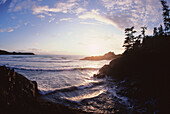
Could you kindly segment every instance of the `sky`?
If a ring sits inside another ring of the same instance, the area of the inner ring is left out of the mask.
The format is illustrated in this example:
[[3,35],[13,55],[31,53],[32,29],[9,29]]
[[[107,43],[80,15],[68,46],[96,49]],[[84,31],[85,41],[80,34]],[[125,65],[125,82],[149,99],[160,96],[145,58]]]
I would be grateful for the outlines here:
[[128,27],[135,26],[136,30],[140,31],[140,27],[146,25],[148,29],[147,30],[148,35],[152,34],[153,27],[159,26],[162,22],[162,7],[159,0],[0,0],[0,49],[10,51],[33,52],[37,54],[50,54],[83,55],[101,55],[113,50],[117,54],[123,53],[124,49],[122,46],[124,42],[124,29]]

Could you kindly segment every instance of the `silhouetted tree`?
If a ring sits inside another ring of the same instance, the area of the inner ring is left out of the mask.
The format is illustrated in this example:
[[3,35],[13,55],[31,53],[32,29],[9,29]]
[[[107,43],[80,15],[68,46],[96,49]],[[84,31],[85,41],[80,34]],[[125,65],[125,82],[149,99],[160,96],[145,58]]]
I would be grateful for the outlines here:
[[158,29],[158,35],[162,36],[163,34],[164,36],[164,33],[162,25],[160,25],[160,27]]
[[165,29],[165,33],[169,34],[168,33],[170,34],[170,21],[169,10],[170,12],[169,6],[168,6],[166,1],[164,0],[160,0],[163,7],[162,9],[163,11],[163,15],[162,13],[163,17],[163,20],[165,28],[164,31]]
[[135,43],[133,45],[133,49],[139,49],[137,48],[141,47],[141,39],[142,39],[141,35],[138,35],[136,38]]
[[154,27],[153,34],[153,36],[158,36],[158,32],[157,27]]
[[126,28],[125,30],[125,34],[127,37],[126,36],[125,41],[123,47],[125,47],[127,50],[132,48],[134,43],[135,43],[136,36],[135,38],[134,33],[136,33],[135,29],[134,31],[134,26],[130,27],[132,28]]
[[141,32],[143,36],[144,39],[145,37],[145,30],[147,30],[147,27],[145,26],[140,28],[142,29]]

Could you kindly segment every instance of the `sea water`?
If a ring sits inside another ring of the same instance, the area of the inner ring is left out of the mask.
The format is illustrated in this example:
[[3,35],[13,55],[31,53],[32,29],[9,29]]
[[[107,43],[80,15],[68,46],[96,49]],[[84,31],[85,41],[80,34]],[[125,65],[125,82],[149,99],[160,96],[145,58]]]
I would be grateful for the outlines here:
[[[110,60],[92,61],[84,60],[80,60],[84,56],[58,55],[0,55],[0,66],[5,65],[10,68],[14,68],[16,72],[20,73],[29,79],[37,82],[39,91],[43,96],[41,97],[52,102],[58,103],[76,108],[81,109],[88,112],[103,113],[113,113],[117,111],[121,107],[129,107],[130,103],[129,105],[127,98],[117,94],[118,89],[113,79],[107,77],[103,79],[98,79],[93,77],[93,74],[96,74],[101,67],[106,64],[109,64]],[[117,103],[118,105],[120,107],[117,107]]]

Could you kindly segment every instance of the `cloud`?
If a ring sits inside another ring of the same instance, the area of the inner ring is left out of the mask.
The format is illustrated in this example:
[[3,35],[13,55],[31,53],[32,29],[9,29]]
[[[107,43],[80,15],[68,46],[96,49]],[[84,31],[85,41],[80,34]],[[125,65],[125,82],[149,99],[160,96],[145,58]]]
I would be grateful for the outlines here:
[[13,32],[15,30],[11,28],[6,32]]
[[49,23],[50,23],[55,20],[55,18],[51,18],[49,21]]
[[15,12],[24,10],[28,10],[35,6],[36,4],[36,2],[32,0],[12,0],[9,6],[9,7],[8,11],[11,12]]
[[69,22],[73,19],[71,18],[63,18],[59,20],[62,21],[69,21]]
[[[69,0],[65,2],[56,2],[53,7],[49,7],[48,5],[40,6],[34,6],[32,9],[34,15],[41,14],[51,15],[51,13],[60,13],[58,12],[64,13],[77,14],[77,15],[81,13],[86,11],[86,9],[81,7],[82,4],[78,2],[80,2],[80,0]],[[84,5],[85,3],[81,1]]]
[[2,4],[5,4],[7,0],[1,0],[0,2],[0,6]]
[[81,0],[68,0],[68,2],[76,2]]
[[5,32],[5,29],[0,29],[0,32]]
[[72,12],[72,10],[78,6],[78,3],[74,2],[57,2],[54,6],[54,8],[48,8],[50,7],[46,5],[44,6],[36,6],[31,10],[33,10],[33,14],[48,14],[50,12],[56,13],[59,12],[65,13]]
[[27,26],[28,24],[28,22],[25,22],[24,25]]
[[54,13],[65,13],[65,14],[67,13],[74,14],[78,15],[88,10],[82,7],[84,7],[89,3],[85,0],[73,0],[59,1],[55,3],[53,7],[51,7],[47,5],[37,5],[40,3],[37,1],[43,1],[41,0],[36,1],[32,0],[12,0],[9,6],[9,7],[8,11],[11,12],[15,12],[28,10],[32,10],[32,14],[37,15],[39,16],[36,16],[42,19],[46,16],[44,15],[53,16]]
[[119,27],[123,29],[123,28],[133,26],[139,27],[140,26],[148,25],[152,23],[153,25],[151,26],[157,26],[159,21],[160,24],[160,18],[162,13],[160,12],[161,6],[159,0],[146,0],[148,1],[142,0],[101,0],[101,4],[107,9],[107,13],[108,17],[114,21]]
[[78,16],[79,18],[84,19],[93,19],[106,24],[110,24],[117,27],[116,23],[111,19],[106,16],[104,16],[100,15],[99,10],[93,10],[95,9],[91,10],[90,12],[86,12],[83,14]]
[[14,30],[19,28],[20,26],[21,25],[17,25],[17,26],[5,28],[0,29],[0,32],[13,32]]
[[82,24],[93,25],[98,25],[96,23],[86,22],[79,22]]
[[36,16],[40,18],[43,19],[46,17],[43,15],[40,15]]
[[79,9],[78,7],[75,11],[77,15],[83,12],[88,11],[84,8],[79,7]]

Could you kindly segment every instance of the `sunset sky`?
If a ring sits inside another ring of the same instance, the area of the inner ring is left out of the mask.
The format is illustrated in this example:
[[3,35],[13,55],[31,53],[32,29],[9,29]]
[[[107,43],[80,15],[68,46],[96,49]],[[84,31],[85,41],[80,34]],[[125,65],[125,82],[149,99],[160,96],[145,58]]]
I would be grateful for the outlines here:
[[89,55],[101,55],[109,51],[113,51],[117,54],[122,53],[124,49],[122,47],[124,39],[124,28],[127,27],[135,26],[135,28],[139,30],[140,26],[147,25],[148,28],[147,33],[152,34],[153,27],[158,26],[162,21],[162,13],[161,9],[162,7],[159,0],[0,0],[0,49],[11,51],[20,51],[33,52],[39,54],[66,54]]

